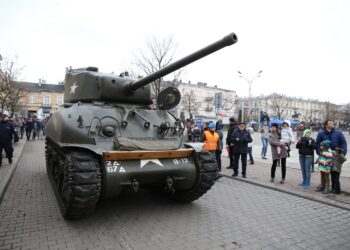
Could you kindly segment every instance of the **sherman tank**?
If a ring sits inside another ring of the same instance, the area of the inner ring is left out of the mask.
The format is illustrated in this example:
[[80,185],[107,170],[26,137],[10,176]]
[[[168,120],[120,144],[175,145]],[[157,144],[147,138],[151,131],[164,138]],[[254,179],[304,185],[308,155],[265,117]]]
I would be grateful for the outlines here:
[[214,184],[218,177],[218,167],[214,156],[209,152],[203,151],[201,143],[192,143],[185,140],[185,126],[180,120],[168,111],[176,106],[180,102],[181,94],[177,88],[169,87],[161,91],[157,99],[157,108],[151,108],[151,92],[150,83],[199,59],[236,42],[237,38],[233,32],[220,40],[177,61],[143,78],[134,79],[120,75],[101,73],[94,67],[67,70],[65,78],[64,105],[49,118],[45,127],[46,139],[46,146],[45,150],[47,171],[64,219],[78,219],[86,216],[94,210],[99,200],[115,198],[127,187],[136,192],[144,187],[160,190],[174,200],[185,203],[194,201],[207,192]]

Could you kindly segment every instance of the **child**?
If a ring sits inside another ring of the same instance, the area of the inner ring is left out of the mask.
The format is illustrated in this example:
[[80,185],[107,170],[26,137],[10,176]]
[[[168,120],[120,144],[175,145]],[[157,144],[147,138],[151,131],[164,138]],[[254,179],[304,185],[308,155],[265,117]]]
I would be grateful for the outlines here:
[[[291,124],[292,123],[288,120],[285,120],[283,123],[283,127],[281,131],[281,138],[280,142],[285,143],[287,148],[288,156],[289,158],[290,146],[289,148],[290,143],[294,143],[295,142],[295,138],[292,130],[290,126]],[[279,155],[281,151],[281,147],[277,147],[277,152]]]
[[316,191],[321,192],[322,190],[323,194],[329,194],[330,192],[329,188],[330,184],[329,175],[332,167],[333,155],[332,151],[330,149],[331,141],[327,140],[321,142],[320,147],[320,152],[318,160],[319,168],[321,176],[321,182]]
[[303,135],[299,140],[296,145],[296,147],[299,151],[299,161],[301,166],[303,181],[303,182],[299,185],[304,187],[304,189],[309,189],[310,185],[311,173],[311,169],[313,161],[314,155],[314,151],[316,147],[315,141],[311,136],[311,132],[309,129],[305,129],[303,133]]
[[342,165],[346,160],[341,148],[336,148],[336,150],[334,152],[334,158],[333,163],[331,171],[331,184],[332,188],[331,192],[335,194],[340,194],[341,191],[339,179],[341,171]]

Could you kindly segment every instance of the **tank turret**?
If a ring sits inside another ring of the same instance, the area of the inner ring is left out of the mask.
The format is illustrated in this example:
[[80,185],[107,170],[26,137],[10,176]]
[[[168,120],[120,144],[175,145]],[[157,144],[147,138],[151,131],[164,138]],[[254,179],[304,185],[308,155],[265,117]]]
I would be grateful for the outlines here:
[[237,41],[236,35],[232,33],[220,40],[141,79],[137,79],[98,72],[97,68],[93,67],[67,70],[65,81],[65,104],[57,111],[52,114],[45,126],[46,142],[45,152],[47,172],[64,218],[71,219],[81,218],[92,212],[100,199],[114,198],[127,187],[136,193],[140,188],[149,187],[153,190],[160,190],[176,201],[185,203],[194,201],[206,193],[214,184],[219,177],[217,164],[214,155],[210,152],[202,150],[203,143],[187,141],[185,126],[180,120],[168,111],[179,103],[181,96],[180,91],[173,87],[167,88],[159,93],[157,100],[158,108],[153,110],[149,105],[151,98],[150,83],[172,72]]
[[72,103],[80,101],[98,101],[142,104],[151,98],[151,91],[148,84],[177,70],[220,49],[233,44],[238,41],[237,40],[236,34],[232,33],[220,40],[177,61],[141,79],[133,79],[121,77],[111,74],[99,73],[97,68],[93,67],[82,69],[68,70],[65,79],[65,102]]

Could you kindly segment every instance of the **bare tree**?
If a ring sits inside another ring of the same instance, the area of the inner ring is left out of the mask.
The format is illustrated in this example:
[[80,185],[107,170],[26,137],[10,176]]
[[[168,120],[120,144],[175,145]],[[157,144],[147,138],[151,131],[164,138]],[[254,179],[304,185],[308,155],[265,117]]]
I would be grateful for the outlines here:
[[325,116],[325,120],[331,119],[329,120],[334,120],[338,119],[338,108],[336,104],[331,103],[328,101],[324,103],[325,105],[324,114]]
[[233,94],[229,94],[225,93],[225,95],[223,99],[222,105],[222,109],[227,111],[232,109],[236,107],[238,103],[238,99]]
[[283,114],[286,109],[287,105],[287,98],[286,96],[281,94],[273,93],[272,96],[272,109],[273,111],[276,115],[278,119],[282,119],[281,118]]
[[187,111],[190,117],[190,119],[193,119],[193,114],[196,114],[198,111],[201,105],[201,104],[197,99],[195,95],[193,90],[185,90],[184,92],[183,90],[181,102],[182,109]]
[[4,110],[8,110],[12,116],[17,109],[18,101],[26,95],[23,89],[12,88],[11,83],[16,80],[17,80],[20,75],[23,68],[17,67],[17,57],[15,60],[11,60],[5,59],[2,64],[0,64],[0,102],[0,109],[2,113]]
[[[135,57],[135,64],[138,69],[144,74],[148,75],[155,72],[164,67],[168,65],[173,61],[176,48],[173,38],[162,38],[152,37],[146,44],[146,49],[140,51]],[[155,80],[151,85],[153,98],[156,98],[161,90],[165,87],[165,83],[162,78]],[[172,84],[174,84],[180,76],[183,70],[179,70],[173,73],[173,79]]]

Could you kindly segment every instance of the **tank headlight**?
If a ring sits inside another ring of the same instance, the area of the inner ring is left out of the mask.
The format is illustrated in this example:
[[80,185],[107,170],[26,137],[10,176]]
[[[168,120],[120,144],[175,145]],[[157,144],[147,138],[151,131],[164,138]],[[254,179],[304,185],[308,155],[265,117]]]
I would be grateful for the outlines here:
[[113,137],[115,134],[115,128],[112,126],[105,126],[102,131],[103,135],[104,135],[108,137]]

